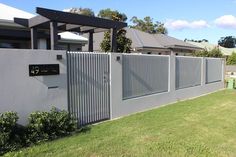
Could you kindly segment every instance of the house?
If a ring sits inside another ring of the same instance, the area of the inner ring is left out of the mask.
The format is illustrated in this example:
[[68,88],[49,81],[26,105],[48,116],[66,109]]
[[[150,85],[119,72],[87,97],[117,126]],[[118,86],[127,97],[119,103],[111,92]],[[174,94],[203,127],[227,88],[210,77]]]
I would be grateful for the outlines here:
[[[31,39],[30,29],[22,26],[13,22],[15,17],[29,19],[33,17],[35,17],[36,16],[32,14],[1,3],[0,4],[0,48],[11,48],[26,49],[30,49],[31,47],[31,42],[30,37]],[[69,32],[62,32],[58,33],[59,40],[57,41],[59,42],[58,49],[67,50],[77,51],[81,51],[83,45],[87,44],[88,40],[88,39],[81,36],[75,33]],[[50,34],[49,32],[42,29],[39,32],[38,48],[41,49],[50,49],[50,44],[49,42]]]
[[[199,50],[203,49],[199,47],[185,42],[181,40],[165,35],[161,34],[150,34],[136,29],[130,28],[125,28],[127,32],[126,36],[132,40],[132,45],[131,45],[133,54],[134,53],[140,53],[155,54],[159,54],[168,55],[172,53],[170,52],[173,52],[177,55],[191,55],[193,51]],[[97,33],[94,37],[94,51],[102,52],[101,51],[100,44],[103,39],[104,35],[104,33]],[[87,49],[87,45],[85,45],[82,49],[86,50]],[[87,37],[86,35],[83,37]]]
[[234,51],[236,54],[236,48],[226,48],[218,45],[212,44],[208,42],[204,41],[200,42],[189,41],[185,41],[188,43],[202,48],[203,49],[205,49],[209,51],[215,48],[219,48],[222,53],[224,56],[228,56],[232,54]]

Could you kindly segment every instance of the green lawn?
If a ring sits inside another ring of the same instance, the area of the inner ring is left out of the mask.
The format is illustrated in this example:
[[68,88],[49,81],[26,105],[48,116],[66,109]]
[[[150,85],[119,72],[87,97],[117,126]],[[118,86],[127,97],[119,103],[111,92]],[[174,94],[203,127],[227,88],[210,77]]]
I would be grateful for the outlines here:
[[180,102],[160,108],[126,117],[115,121],[109,121],[92,127],[89,131],[51,142],[44,143],[40,145],[21,150],[17,152],[6,154],[6,156],[20,156],[24,157],[31,156],[39,156],[43,157],[48,156],[56,157],[58,156],[62,157],[87,156],[91,157],[112,156],[165,156],[172,156],[176,157],[185,156],[213,156],[236,156],[236,91],[225,90],[219,92],[191,100]]

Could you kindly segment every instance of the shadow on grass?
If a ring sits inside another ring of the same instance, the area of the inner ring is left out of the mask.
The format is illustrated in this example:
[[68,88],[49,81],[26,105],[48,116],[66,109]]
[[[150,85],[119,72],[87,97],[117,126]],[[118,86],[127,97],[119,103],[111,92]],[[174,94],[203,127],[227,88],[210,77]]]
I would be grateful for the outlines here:
[[79,129],[75,132],[78,133],[87,133],[91,131],[91,125],[87,125],[89,126],[85,126],[78,128]]

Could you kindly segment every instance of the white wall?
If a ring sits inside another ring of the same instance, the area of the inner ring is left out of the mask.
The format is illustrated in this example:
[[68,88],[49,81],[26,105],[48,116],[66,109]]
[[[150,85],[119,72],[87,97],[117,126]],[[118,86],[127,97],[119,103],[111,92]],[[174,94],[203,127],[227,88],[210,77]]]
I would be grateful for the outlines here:
[[[50,110],[53,105],[58,108],[67,110],[67,85],[66,62],[66,52],[64,51],[33,50],[5,49],[0,49],[0,112],[11,111],[16,111],[20,117],[19,122],[22,124],[26,124],[27,122],[28,115],[32,112],[37,110],[46,111]],[[59,64],[60,68],[60,75],[42,76],[29,77],[29,64]],[[63,56],[63,60],[57,60],[56,57],[57,54],[61,54]],[[59,87],[50,89],[50,87],[54,87],[57,86]]]

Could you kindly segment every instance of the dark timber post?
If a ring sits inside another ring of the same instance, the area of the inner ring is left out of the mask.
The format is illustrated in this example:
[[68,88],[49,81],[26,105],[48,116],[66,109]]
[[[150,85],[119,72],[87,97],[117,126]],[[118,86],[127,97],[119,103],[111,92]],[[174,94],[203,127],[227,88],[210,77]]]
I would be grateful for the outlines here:
[[36,27],[32,27],[31,29],[30,27],[31,35],[31,49],[38,49],[38,42],[37,37],[38,39],[37,34],[37,28]]
[[88,49],[89,52],[93,52],[93,31],[89,31],[89,36]]
[[51,21],[50,24],[50,39],[51,43],[50,41],[51,45],[51,50],[56,50],[57,49],[58,39],[58,33],[57,22]]
[[111,52],[117,52],[117,43],[116,39],[117,35],[117,29],[116,28],[112,28],[111,31]]

